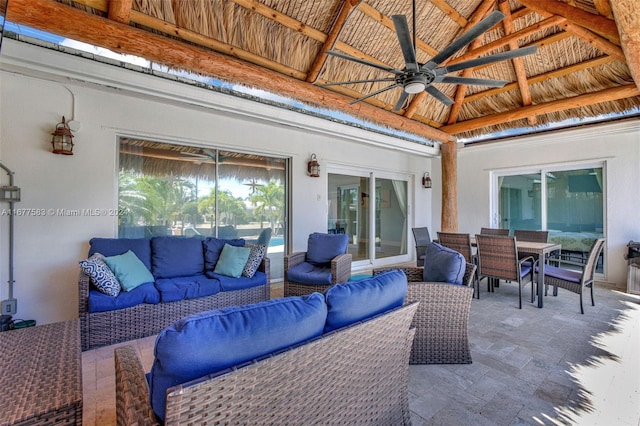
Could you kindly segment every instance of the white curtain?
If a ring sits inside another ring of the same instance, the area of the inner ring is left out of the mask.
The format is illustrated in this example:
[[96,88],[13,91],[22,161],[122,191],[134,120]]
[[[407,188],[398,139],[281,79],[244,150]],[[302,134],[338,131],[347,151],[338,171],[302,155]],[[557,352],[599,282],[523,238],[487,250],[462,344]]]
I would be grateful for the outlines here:
[[401,246],[401,254],[407,254],[407,188],[406,181],[391,180],[394,190],[399,206],[404,218],[402,229]]

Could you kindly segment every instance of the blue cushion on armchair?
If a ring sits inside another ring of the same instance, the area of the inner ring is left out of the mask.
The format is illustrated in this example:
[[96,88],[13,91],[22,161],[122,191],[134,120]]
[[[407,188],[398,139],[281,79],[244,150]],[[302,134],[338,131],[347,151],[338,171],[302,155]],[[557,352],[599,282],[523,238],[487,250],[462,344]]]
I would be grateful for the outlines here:
[[441,282],[462,285],[466,268],[466,260],[462,254],[447,247],[431,242],[426,248],[424,265],[423,278],[424,282]]
[[325,296],[328,307],[327,320],[324,331],[328,332],[358,321],[364,320],[391,309],[402,306],[407,293],[408,280],[404,272],[400,270],[392,270],[367,279],[338,284],[328,289]]
[[292,282],[303,284],[318,285],[324,284],[328,285],[332,284],[331,266],[316,266],[305,261],[290,268],[287,272],[287,279]]
[[333,234],[313,233],[309,235],[306,256],[306,261],[312,265],[321,266],[329,264],[334,257],[346,253],[349,240],[349,235],[345,234]]
[[327,317],[327,307],[322,294],[314,293],[307,296],[275,299],[259,303],[204,312],[183,318],[162,331],[157,337],[154,352],[155,357],[150,376],[150,392],[152,409],[164,421],[167,388],[211,374],[308,340],[321,335]]
[[167,236],[161,237],[154,237],[151,239],[152,255],[152,271],[155,278],[169,278],[202,274],[204,270],[203,243],[201,239],[197,238],[191,238]]

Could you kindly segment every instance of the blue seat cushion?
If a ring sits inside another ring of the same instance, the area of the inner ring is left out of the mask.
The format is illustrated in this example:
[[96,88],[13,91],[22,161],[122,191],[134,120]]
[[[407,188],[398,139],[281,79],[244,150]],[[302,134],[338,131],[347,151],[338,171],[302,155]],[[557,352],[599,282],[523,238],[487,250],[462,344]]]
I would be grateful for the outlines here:
[[530,273],[531,273],[532,269],[532,266],[530,262],[523,262],[523,263],[521,266],[521,277],[524,277]]
[[204,273],[203,241],[198,238],[192,238],[164,236],[162,237],[154,237],[151,239],[152,255],[152,273],[156,279],[187,276]]
[[114,256],[123,254],[130,250],[143,262],[147,269],[151,270],[151,247],[150,240],[146,238],[136,238],[132,239],[126,238],[92,238],[90,241],[89,257],[96,253],[99,253],[106,257]]
[[327,322],[323,331],[328,332],[368,318],[403,305],[407,292],[408,281],[405,273],[400,270],[392,270],[367,279],[338,284],[328,289],[325,296],[328,307]]
[[580,283],[582,278],[582,271],[577,271],[556,267],[549,265],[545,265],[545,276],[549,276],[567,281],[576,283]]
[[203,274],[199,274],[186,277],[161,278],[156,281],[155,285],[160,295],[160,299],[163,303],[208,296],[219,293],[222,289],[221,285],[219,280],[210,278]]
[[349,239],[348,234],[335,234],[313,233],[309,235],[306,256],[306,262],[316,266],[323,266],[329,264],[334,257],[346,253]]
[[154,352],[155,357],[149,380],[152,407],[157,416],[164,421],[167,388],[224,370],[231,367],[308,340],[321,335],[327,317],[327,307],[322,294],[314,293],[309,296],[281,298],[259,303],[204,312],[183,318],[162,331],[157,337]]
[[205,271],[213,271],[215,268],[225,244],[237,247],[245,247],[245,239],[225,239],[212,237],[208,237],[203,241],[204,259],[204,265]]
[[116,297],[107,295],[95,289],[90,289],[88,296],[88,312],[100,312],[111,311],[125,308],[135,306],[142,303],[156,304],[160,303],[160,295],[153,283],[146,283],[136,287],[130,291],[122,291]]
[[426,246],[423,275],[424,282],[441,282],[461,285],[463,281],[464,275],[466,268],[466,260],[462,254],[449,248],[433,242]]
[[320,285],[324,284],[328,285],[332,284],[332,280],[331,267],[326,265],[324,266],[317,266],[307,262],[303,262],[288,269],[287,274],[287,278],[289,281],[303,284]]
[[267,282],[266,274],[264,272],[258,271],[250,278],[243,276],[236,278],[231,277],[219,274],[209,271],[207,271],[205,275],[210,278],[218,281],[221,285],[222,291],[228,291],[239,290],[258,286],[265,285]]

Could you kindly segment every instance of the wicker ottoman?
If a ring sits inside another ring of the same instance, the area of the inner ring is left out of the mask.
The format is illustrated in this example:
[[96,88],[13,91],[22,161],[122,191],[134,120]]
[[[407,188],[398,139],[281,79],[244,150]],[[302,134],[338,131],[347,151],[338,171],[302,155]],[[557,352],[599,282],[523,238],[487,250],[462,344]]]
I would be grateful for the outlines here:
[[68,321],[4,332],[0,332],[0,388],[4,391],[0,403],[0,424],[25,425],[67,425],[82,424],[82,380],[79,329],[77,320]]

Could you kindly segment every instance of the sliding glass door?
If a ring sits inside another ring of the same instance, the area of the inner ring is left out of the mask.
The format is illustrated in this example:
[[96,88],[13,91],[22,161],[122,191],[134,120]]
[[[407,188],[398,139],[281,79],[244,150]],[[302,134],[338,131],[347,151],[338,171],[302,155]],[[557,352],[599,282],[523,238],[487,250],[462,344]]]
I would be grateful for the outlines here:
[[[585,259],[594,240],[605,236],[605,207],[604,163],[597,163],[573,167],[560,167],[521,171],[514,173],[495,173],[494,178],[494,192],[496,201],[493,207],[492,226],[507,229],[512,232],[517,229],[549,231],[549,241],[561,244],[563,255]],[[603,271],[604,263],[601,258],[598,265],[599,272]]]
[[353,263],[370,264],[380,259],[399,262],[408,260],[407,234],[408,226],[408,177],[400,176],[378,176],[374,173],[362,171],[330,170],[328,174],[328,208],[327,233],[346,233],[350,236],[349,252],[353,255]]

